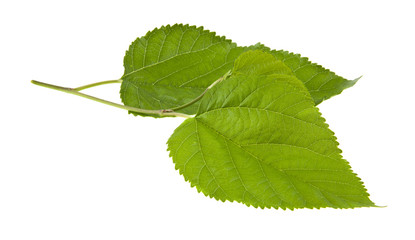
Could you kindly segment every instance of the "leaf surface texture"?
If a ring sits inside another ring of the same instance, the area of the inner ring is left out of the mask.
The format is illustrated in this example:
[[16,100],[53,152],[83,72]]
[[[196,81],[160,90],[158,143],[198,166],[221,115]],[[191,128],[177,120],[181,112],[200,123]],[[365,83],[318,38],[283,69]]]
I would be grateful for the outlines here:
[[[232,68],[234,61],[244,50],[228,40],[202,28],[188,25],[177,24],[172,26],[164,26],[147,33],[144,37],[139,38],[132,43],[124,59],[125,70],[120,92],[122,101],[126,105],[143,109],[167,109],[179,106],[191,101],[204,91],[208,86]],[[188,114],[195,114],[198,103],[177,111]]]
[[335,73],[317,64],[310,61],[305,57],[301,57],[301,55],[282,50],[273,50],[259,43],[252,46],[248,49],[259,49],[271,54],[290,68],[295,76],[304,83],[315,103],[317,105],[323,101],[341,93],[343,90],[353,86],[359,79],[352,80],[348,80],[335,74]]
[[324,207],[347,208],[374,206],[360,179],[353,173],[347,161],[343,159],[335,137],[316,107],[307,89],[291,72],[287,72],[286,66],[276,59],[272,63],[263,60],[270,55],[256,51],[244,53],[235,64],[234,75],[217,85],[203,97],[195,118],[185,120],[175,131],[168,141],[168,148],[176,167],[189,183],[205,194],[219,200],[235,201],[261,208],[320,208]]

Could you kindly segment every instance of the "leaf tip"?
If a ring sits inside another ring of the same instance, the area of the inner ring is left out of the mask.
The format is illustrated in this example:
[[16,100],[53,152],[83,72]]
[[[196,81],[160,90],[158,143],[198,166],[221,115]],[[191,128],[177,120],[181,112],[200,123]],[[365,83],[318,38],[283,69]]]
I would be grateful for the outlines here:
[[360,77],[353,79],[355,80],[351,80],[353,83],[353,85],[363,77],[363,75],[359,76]]

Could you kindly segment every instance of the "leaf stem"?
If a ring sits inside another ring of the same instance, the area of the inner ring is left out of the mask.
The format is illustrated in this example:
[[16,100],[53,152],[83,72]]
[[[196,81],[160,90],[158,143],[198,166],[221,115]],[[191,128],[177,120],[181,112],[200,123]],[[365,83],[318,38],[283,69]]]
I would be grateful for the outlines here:
[[117,79],[119,80],[110,80],[98,82],[82,86],[76,88],[72,88],[74,89],[72,90],[79,91],[89,88],[101,85],[115,83],[122,83],[122,79]]
[[[36,85],[52,89],[71,94],[86,98],[94,101],[102,103],[107,105],[134,112],[145,114],[153,114],[161,116],[174,116],[188,118],[192,116],[185,114],[172,111],[174,110],[167,109],[157,110],[153,110],[141,109],[133,107],[123,105],[112,102],[79,92],[79,91],[75,89],[85,89],[86,88],[103,84],[107,83],[98,83],[87,85],[77,88],[68,88],[50,84],[41,82],[34,80],[30,81]],[[108,83],[108,81],[104,81]]]
[[191,101],[187,103],[177,107],[171,108],[171,110],[176,111],[182,109],[191,105],[200,100],[206,93],[209,90],[214,86],[225,79],[229,76],[230,76],[231,72],[232,71],[228,71],[226,74],[218,79],[209,86],[197,97]]

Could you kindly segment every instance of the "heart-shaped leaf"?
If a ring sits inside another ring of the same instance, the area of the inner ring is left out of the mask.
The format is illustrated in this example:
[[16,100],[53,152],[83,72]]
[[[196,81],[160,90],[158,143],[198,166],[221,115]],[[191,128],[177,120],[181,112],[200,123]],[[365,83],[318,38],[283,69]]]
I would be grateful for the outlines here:
[[283,73],[286,67],[277,61],[261,65],[261,60],[265,55],[256,51],[243,54],[237,61],[234,75],[216,86],[203,98],[195,118],[186,120],[175,131],[168,141],[168,148],[176,167],[193,186],[206,195],[221,200],[235,201],[261,208],[320,208],[324,207],[341,208],[350,208],[374,205],[361,181],[352,171],[348,163],[343,159],[335,137],[316,107],[308,91],[297,77]]

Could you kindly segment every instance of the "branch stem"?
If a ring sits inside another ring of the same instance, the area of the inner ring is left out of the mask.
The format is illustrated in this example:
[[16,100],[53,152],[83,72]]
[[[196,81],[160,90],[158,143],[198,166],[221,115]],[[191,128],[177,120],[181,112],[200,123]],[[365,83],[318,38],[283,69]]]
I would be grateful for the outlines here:
[[[98,102],[111,106],[130,111],[145,114],[153,114],[161,116],[175,116],[179,117],[190,118],[191,116],[186,114],[175,112],[171,110],[165,110],[167,109],[159,110],[153,110],[141,109],[133,107],[123,105],[112,102],[102,99],[89,95],[82,93],[75,89],[80,89],[78,88],[84,89],[92,86],[87,85],[77,88],[68,88],[50,84],[32,80],[31,82],[36,85],[67,93],[75,95],[89,99]],[[95,86],[101,85],[102,83],[100,84],[96,83]],[[95,84],[91,84],[89,85],[93,85]]]
[[209,90],[214,86],[225,79],[230,76],[231,72],[232,71],[228,71],[225,75],[221,77],[214,82],[208,87],[197,97],[191,101],[187,103],[177,107],[169,109],[152,110],[144,109],[137,108],[116,103],[102,99],[86,94],[79,92],[82,90],[101,85],[115,83],[122,83],[122,79],[114,80],[110,80],[98,82],[82,86],[75,88],[69,88],[55,85],[33,80],[31,82],[36,85],[67,93],[79,96],[85,98],[108,105],[133,112],[145,114],[150,114],[162,116],[169,116],[189,118],[192,116],[186,114],[180,113],[175,111],[182,109],[191,105],[200,100],[206,93]]

